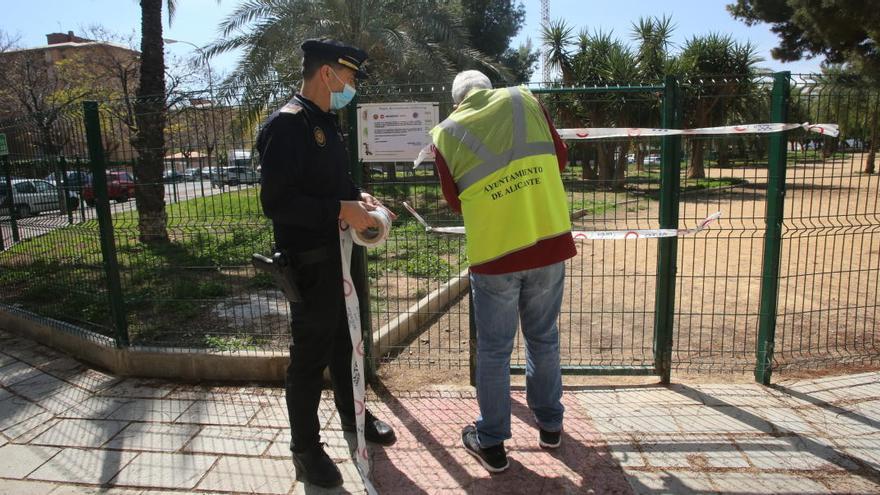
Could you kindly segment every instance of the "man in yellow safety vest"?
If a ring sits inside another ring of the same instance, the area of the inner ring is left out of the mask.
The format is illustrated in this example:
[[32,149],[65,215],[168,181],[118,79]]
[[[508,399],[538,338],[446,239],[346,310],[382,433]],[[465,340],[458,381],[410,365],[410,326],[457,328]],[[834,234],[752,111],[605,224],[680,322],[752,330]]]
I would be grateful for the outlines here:
[[476,385],[481,417],[463,429],[463,446],[491,472],[502,472],[509,466],[503,442],[511,437],[510,358],[519,319],[526,342],[527,401],[539,429],[539,446],[553,449],[561,444],[563,411],[557,318],[560,310],[564,283],[564,261],[576,255],[568,213],[568,206],[560,175],[567,162],[567,151],[548,115],[536,98],[524,87],[493,89],[487,76],[474,70],[457,74],[451,91],[456,110],[431,131],[443,194],[452,209],[464,215],[477,334]]

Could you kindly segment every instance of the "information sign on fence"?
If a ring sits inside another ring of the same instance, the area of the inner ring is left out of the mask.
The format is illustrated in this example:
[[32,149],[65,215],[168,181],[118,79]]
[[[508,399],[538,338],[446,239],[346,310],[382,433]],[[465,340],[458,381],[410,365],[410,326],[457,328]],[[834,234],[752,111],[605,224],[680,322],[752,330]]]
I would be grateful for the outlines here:
[[408,102],[404,103],[358,104],[358,124],[357,128],[359,147],[358,153],[360,161],[369,162],[411,162],[413,156],[417,155],[422,148],[431,142],[428,131],[438,123],[439,104],[435,102]]

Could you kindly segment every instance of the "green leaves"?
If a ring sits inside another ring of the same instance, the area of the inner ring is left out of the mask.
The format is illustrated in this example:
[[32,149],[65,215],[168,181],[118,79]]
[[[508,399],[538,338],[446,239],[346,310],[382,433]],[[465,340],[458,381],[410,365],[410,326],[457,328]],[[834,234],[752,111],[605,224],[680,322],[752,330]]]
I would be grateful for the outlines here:
[[372,84],[397,83],[451,78],[458,69],[475,66],[500,74],[496,62],[472,46],[460,12],[453,3],[434,0],[405,1],[386,0],[246,0],[220,26],[222,36],[206,51],[210,56],[241,48],[245,53],[228,83],[247,87],[275,79],[291,84],[299,79],[300,63],[299,45],[306,38],[329,37],[358,46],[370,54],[368,65]]

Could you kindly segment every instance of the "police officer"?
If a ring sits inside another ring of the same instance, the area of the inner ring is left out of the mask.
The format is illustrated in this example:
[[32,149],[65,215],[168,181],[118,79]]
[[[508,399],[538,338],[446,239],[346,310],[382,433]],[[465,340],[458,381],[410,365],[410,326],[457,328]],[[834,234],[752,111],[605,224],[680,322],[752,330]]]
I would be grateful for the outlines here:
[[[324,369],[329,366],[335,401],[343,431],[355,431],[355,416],[351,376],[351,345],[343,293],[338,221],[344,221],[359,231],[377,225],[368,212],[382,206],[380,202],[354,185],[349,173],[348,155],[335,111],[344,107],[353,99],[357,79],[367,77],[361,68],[368,55],[363,51],[334,40],[311,40],[303,42],[302,89],[283,107],[271,115],[263,126],[257,140],[262,170],[261,202],[265,215],[272,220],[276,247],[287,251],[296,271],[294,278],[303,300],[291,304],[291,330],[290,361],[286,378],[286,398],[292,433],[291,448],[298,478],[326,488],[343,484],[341,474],[320,443],[318,412]],[[375,418],[368,410],[366,414],[365,439],[385,446],[394,443],[395,435],[390,426]]]

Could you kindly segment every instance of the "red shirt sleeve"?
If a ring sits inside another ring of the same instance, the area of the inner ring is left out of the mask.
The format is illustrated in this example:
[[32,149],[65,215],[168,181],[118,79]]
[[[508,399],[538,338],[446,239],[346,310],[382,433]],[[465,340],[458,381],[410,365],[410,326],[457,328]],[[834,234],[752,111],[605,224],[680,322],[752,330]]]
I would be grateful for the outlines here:
[[461,214],[461,204],[458,196],[459,192],[453,179],[451,173],[445,160],[438,150],[432,145],[435,156],[435,166],[440,178],[442,192],[450,208],[455,212]]
[[543,105],[539,103],[541,106],[542,111],[546,119],[552,135],[557,157],[560,172],[564,171],[568,162],[567,147],[560,137],[547,110]]

